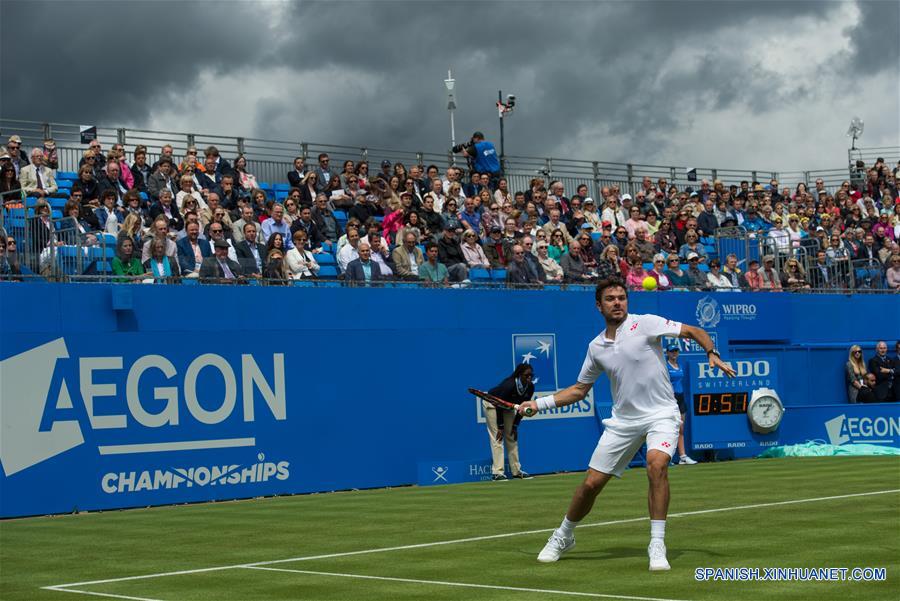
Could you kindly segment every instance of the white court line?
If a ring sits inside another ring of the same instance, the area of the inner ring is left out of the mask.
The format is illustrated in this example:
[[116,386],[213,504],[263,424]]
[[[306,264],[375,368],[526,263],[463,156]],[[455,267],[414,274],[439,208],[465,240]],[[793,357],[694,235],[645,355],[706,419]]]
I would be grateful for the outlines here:
[[522,592],[551,594],[597,598],[620,599],[635,601],[680,601],[682,600],[649,597],[593,593],[547,589],[541,589],[494,585],[402,578],[326,572],[280,568],[275,568],[251,566],[247,566],[243,569],[260,570],[337,577],[364,579],[397,582],[448,586],[470,588],[502,590]]
[[43,587],[44,589],[59,592],[72,593],[92,596],[96,596],[135,601],[161,601],[163,600],[141,597],[129,596],[117,594],[95,592],[78,590],[73,590],[55,586],[50,587]]
[[[442,541],[326,554],[212,567],[106,579],[56,585],[42,588],[48,589],[67,588],[164,577],[202,573],[225,570],[340,557],[433,547],[438,546],[507,538],[518,536],[552,532],[556,528],[550,528]],[[790,500],[693,511],[669,514],[668,518],[683,517],[713,513],[823,501],[897,493],[900,489],[884,490],[823,497]],[[649,520],[648,516],[579,525],[579,529],[636,522]]]

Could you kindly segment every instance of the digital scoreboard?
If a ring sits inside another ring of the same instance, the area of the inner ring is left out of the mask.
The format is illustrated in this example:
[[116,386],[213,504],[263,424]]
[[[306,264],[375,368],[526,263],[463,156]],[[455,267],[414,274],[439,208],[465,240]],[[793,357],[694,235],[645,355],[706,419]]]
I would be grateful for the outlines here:
[[717,393],[701,393],[693,394],[693,414],[697,416],[728,415],[746,414],[749,396],[747,392],[719,392]]
[[770,356],[727,361],[736,372],[736,378],[729,378],[720,370],[711,368],[705,358],[685,361],[688,376],[685,381],[685,399],[689,407],[690,415],[691,449],[698,450],[746,449],[760,452],[768,447],[783,444],[779,440],[779,429],[764,435],[753,431],[747,414],[754,391],[763,388],[780,390],[776,360]]

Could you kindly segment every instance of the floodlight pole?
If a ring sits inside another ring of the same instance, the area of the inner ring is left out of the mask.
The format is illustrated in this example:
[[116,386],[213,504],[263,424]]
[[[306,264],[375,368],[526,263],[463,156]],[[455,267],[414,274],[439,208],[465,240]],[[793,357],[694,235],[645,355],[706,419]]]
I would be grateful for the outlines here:
[[501,167],[504,163],[505,157],[504,134],[503,103],[502,90],[498,90],[498,108],[500,124],[500,159]]
[[[455,132],[454,113],[456,106],[453,92],[455,85],[455,81],[452,77],[451,70],[448,69],[448,77],[444,81],[448,94],[448,108],[450,119],[450,129],[451,149],[456,145],[455,138]],[[451,150],[451,164],[455,165],[456,161],[455,154]]]

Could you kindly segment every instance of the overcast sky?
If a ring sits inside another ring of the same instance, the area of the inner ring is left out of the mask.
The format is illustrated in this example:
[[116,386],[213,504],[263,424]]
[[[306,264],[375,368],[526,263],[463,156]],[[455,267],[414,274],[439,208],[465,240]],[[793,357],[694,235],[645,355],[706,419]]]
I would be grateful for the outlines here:
[[518,107],[506,123],[506,154],[657,164],[771,170],[843,168],[849,141],[845,134],[852,115],[865,120],[862,146],[900,146],[900,2],[486,2],[130,2],[23,2],[3,0],[0,4],[0,114],[6,118],[268,138],[440,152],[449,147],[449,123],[443,79],[450,67],[457,82],[457,138],[465,138],[478,128],[490,139],[498,140],[497,90],[517,95]]

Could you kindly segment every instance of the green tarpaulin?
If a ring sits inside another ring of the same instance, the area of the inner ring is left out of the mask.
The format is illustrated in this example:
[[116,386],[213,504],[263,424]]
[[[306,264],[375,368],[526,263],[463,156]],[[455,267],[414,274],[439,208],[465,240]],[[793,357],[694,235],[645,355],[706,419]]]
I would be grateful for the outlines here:
[[758,456],[761,458],[782,457],[842,456],[900,455],[900,448],[868,444],[852,444],[836,445],[814,442],[808,442],[799,444],[775,447],[768,449]]

